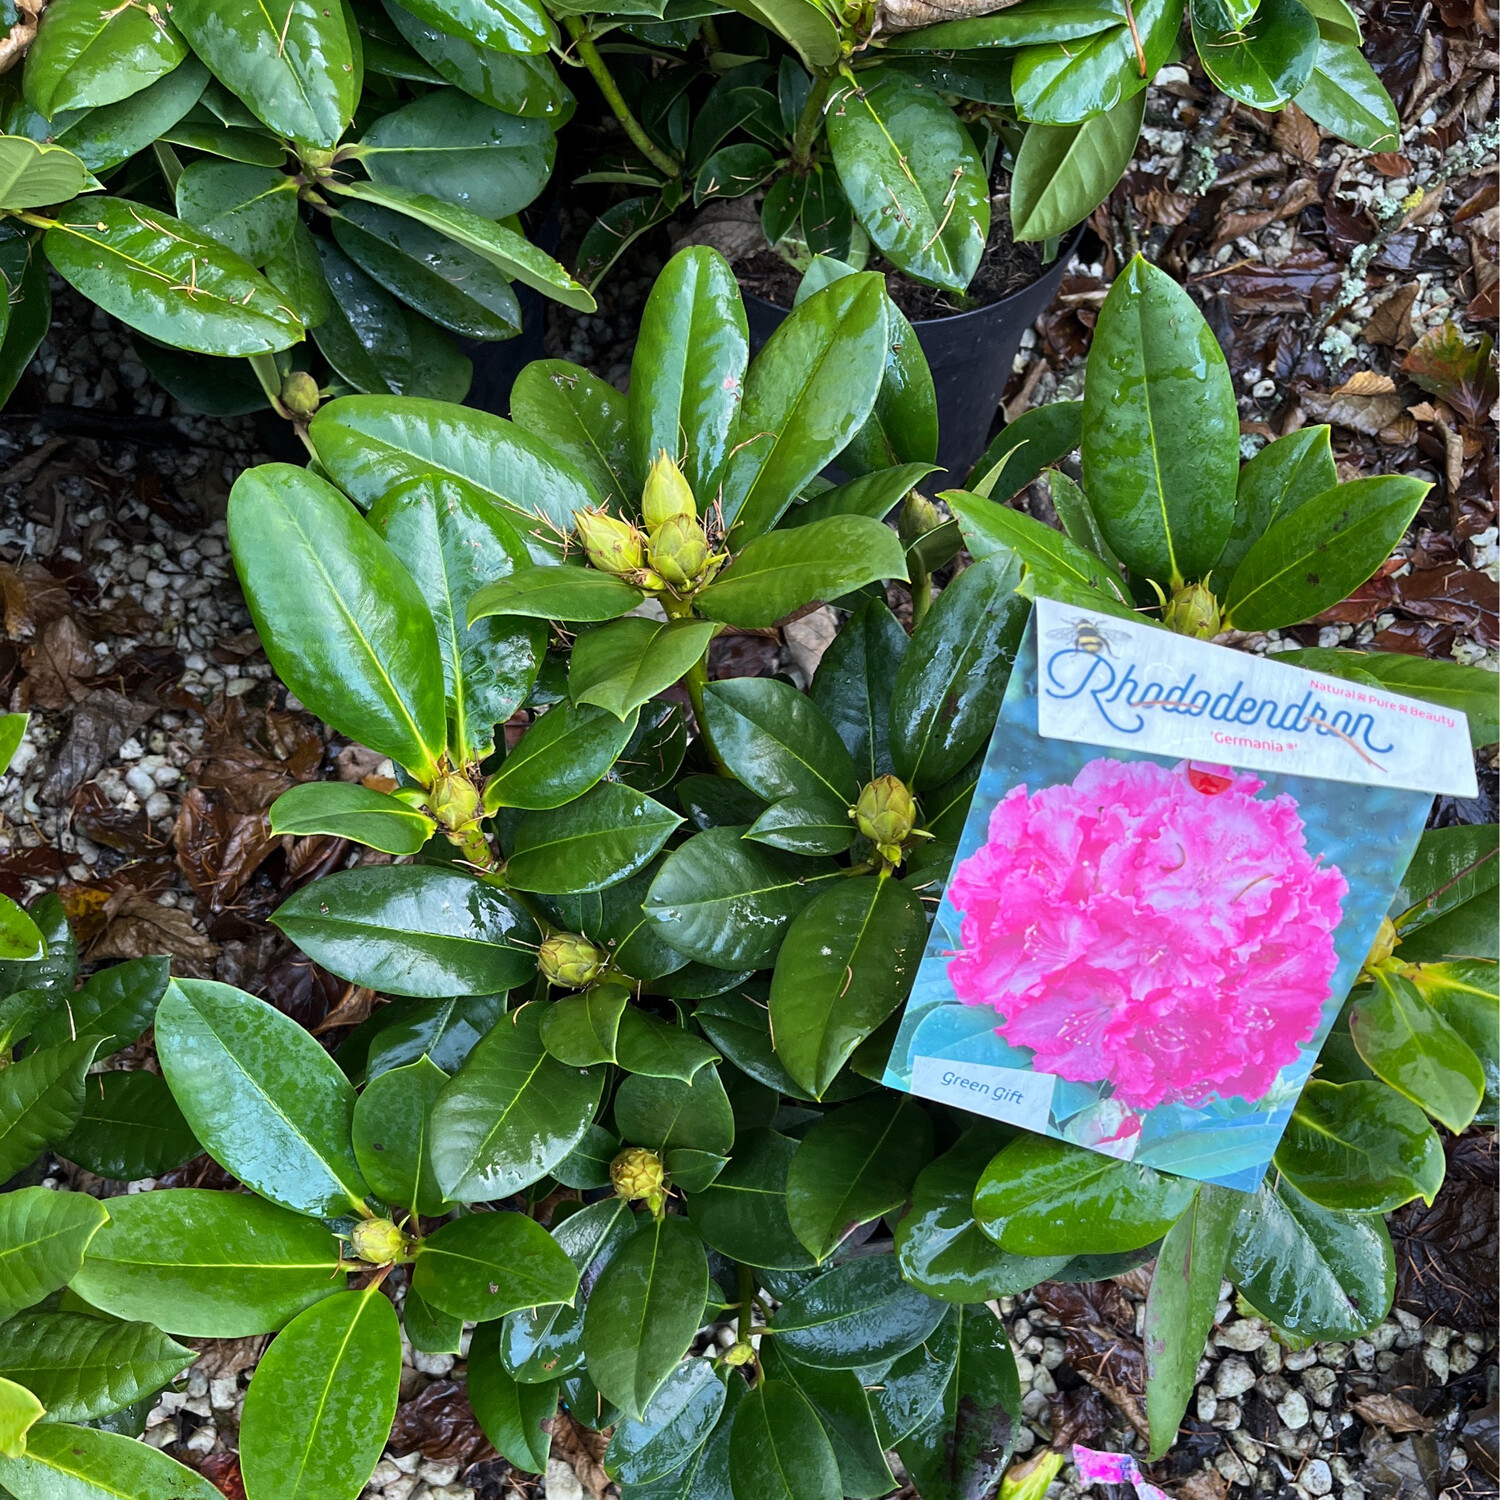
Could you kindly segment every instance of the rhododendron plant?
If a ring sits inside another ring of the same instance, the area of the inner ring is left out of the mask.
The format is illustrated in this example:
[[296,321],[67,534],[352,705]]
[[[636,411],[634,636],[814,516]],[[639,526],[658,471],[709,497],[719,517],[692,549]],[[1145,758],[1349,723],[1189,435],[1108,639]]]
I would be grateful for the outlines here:
[[1288,794],[1259,798],[1264,783],[1252,775],[1189,776],[1189,767],[1101,758],[1085,765],[1070,785],[1013,788],[993,810],[986,842],[956,868],[949,891],[962,916],[962,949],[947,966],[955,991],[969,1005],[992,1005],[1003,1018],[997,1030],[1010,1044],[1033,1049],[1036,1068],[1076,1082],[1106,1081],[1120,1104],[1143,1109],[1171,1102],[1199,1105],[1214,1094],[1258,1100],[1316,1032],[1337,961],[1333,939],[1347,885],[1342,873],[1309,853],[1297,802]]

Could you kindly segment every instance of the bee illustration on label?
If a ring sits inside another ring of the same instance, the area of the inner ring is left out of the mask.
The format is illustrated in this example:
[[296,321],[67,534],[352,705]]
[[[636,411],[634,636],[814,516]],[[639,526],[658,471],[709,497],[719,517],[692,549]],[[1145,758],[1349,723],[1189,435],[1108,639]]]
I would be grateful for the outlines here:
[[1115,653],[1111,648],[1111,642],[1119,643],[1120,636],[1096,621],[1080,619],[1067,626],[1049,632],[1049,639],[1069,642],[1073,651],[1096,656],[1103,654],[1113,657]]

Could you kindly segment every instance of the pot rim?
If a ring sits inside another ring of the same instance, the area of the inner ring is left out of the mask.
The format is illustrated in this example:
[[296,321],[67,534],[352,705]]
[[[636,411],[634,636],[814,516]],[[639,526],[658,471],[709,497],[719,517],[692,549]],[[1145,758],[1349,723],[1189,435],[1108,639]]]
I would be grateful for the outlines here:
[[[1065,271],[1077,251],[1088,226],[1087,220],[1074,227],[1070,236],[1059,248],[1057,260],[1032,281],[992,303],[964,312],[953,313],[940,317],[909,320],[913,329],[941,326],[954,326],[967,319],[981,319],[1007,309],[1013,303],[1026,296],[1060,268]],[[754,303],[786,316],[792,311],[759,294],[741,289],[742,297],[746,303]]]

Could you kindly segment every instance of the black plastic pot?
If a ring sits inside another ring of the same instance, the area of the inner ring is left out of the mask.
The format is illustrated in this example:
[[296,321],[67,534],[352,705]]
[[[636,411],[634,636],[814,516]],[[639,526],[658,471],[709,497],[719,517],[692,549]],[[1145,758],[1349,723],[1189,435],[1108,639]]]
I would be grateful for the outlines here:
[[[1081,226],[1062,247],[1057,257],[1038,280],[1000,300],[972,312],[919,321],[913,325],[932,372],[936,393],[940,433],[937,463],[948,471],[948,483],[961,484],[987,444],[1023,333],[1047,310],[1085,232]],[[752,353],[758,351],[787,315],[787,310],[755,294],[746,294],[745,301]]]

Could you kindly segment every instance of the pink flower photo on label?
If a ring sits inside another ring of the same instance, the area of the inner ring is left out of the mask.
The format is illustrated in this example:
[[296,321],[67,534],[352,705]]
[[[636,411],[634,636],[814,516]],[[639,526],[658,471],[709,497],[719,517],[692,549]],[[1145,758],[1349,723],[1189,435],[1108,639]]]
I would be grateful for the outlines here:
[[1333,937],[1348,886],[1341,872],[1310,854],[1296,800],[1287,794],[1258,800],[1263,782],[1247,773],[1183,764],[1175,768],[1103,757],[1084,766],[1070,785],[1012,789],[991,813],[987,841],[955,869],[947,894],[961,916],[961,946],[946,968],[959,1000],[992,1007],[1002,1019],[997,1031],[1008,1043],[1033,1050],[1035,1068],[1071,1081],[1108,1083],[1115,1101],[1136,1110],[1173,1102],[1197,1106],[1213,1095],[1258,1100],[1317,1030],[1337,961]]

